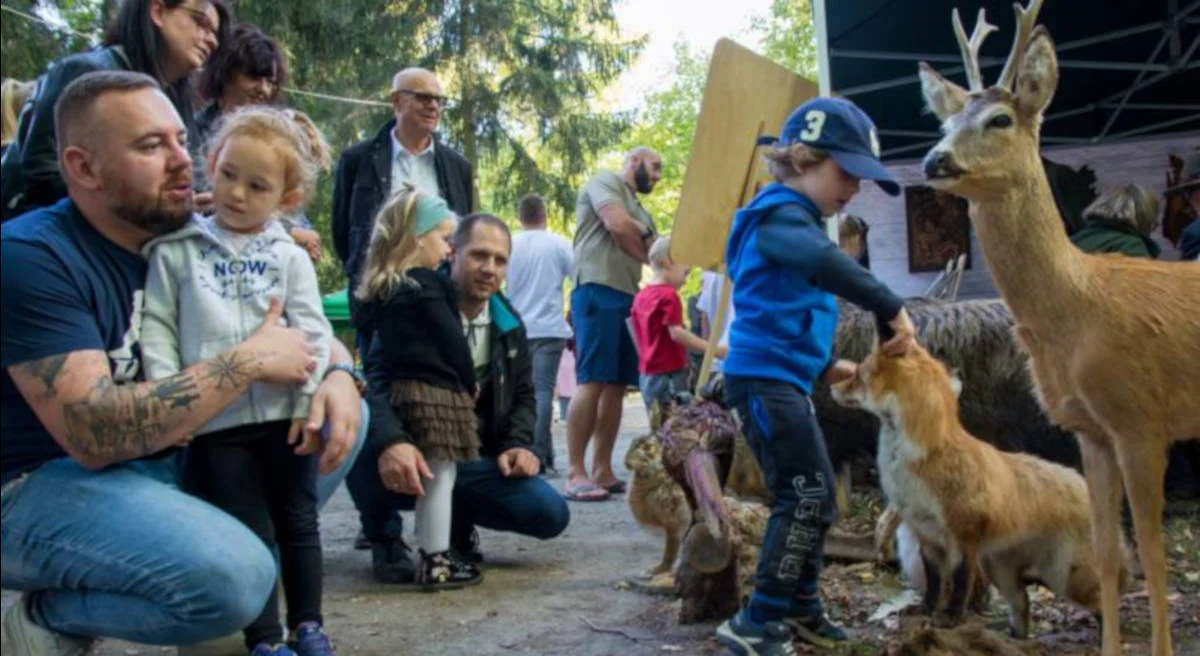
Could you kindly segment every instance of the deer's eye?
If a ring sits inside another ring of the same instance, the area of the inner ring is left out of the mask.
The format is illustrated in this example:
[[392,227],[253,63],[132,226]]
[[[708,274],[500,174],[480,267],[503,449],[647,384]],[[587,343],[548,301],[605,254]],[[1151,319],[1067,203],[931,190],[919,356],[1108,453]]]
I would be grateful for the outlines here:
[[1011,116],[1007,114],[999,114],[988,120],[986,127],[989,128],[1009,128],[1014,124]]

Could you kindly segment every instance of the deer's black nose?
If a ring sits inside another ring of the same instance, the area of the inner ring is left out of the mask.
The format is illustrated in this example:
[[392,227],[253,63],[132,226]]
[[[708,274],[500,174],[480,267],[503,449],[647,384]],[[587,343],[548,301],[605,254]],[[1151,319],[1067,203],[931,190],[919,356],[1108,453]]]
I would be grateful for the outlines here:
[[957,173],[957,169],[949,152],[942,150],[934,150],[929,153],[924,160],[923,165],[923,169],[926,177],[931,179],[938,178],[951,177]]

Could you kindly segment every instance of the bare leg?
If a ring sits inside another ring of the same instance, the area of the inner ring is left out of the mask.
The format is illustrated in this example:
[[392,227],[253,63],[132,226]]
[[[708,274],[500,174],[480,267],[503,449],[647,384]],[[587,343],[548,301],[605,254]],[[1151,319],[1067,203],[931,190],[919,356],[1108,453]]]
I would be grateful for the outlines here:
[[1122,563],[1119,539],[1120,523],[1120,510],[1123,486],[1115,455],[1110,445],[1098,439],[1080,434],[1079,439],[1092,510],[1092,542],[1101,582],[1102,656],[1119,656],[1122,652],[1120,628],[1119,591],[1120,568]]
[[598,408],[593,435],[595,441],[593,457],[592,480],[602,486],[611,485],[618,480],[613,472],[612,465],[612,457],[622,416],[625,387],[619,384],[605,384],[600,393]]
[[[1152,643],[1151,656],[1173,656],[1167,598],[1168,584],[1162,525],[1164,504],[1163,483],[1166,466],[1166,450],[1163,446],[1169,440],[1143,435],[1127,437],[1123,443],[1127,448],[1117,453],[1131,508],[1137,537],[1138,551],[1146,579],[1146,584],[1151,606]],[[1109,583],[1105,569],[1102,585]]]
[[600,383],[586,383],[579,386],[568,407],[567,432],[569,464],[568,483],[587,480],[587,471],[585,459],[588,444],[596,427],[598,407],[602,390],[605,386]]

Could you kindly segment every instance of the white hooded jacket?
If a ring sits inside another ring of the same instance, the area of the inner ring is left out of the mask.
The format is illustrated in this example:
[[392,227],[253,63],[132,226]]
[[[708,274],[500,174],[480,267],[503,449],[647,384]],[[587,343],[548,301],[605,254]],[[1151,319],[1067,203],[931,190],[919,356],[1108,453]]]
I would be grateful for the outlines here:
[[254,382],[248,392],[196,433],[200,435],[247,424],[307,417],[311,398],[328,364],[333,328],[324,315],[315,270],[307,253],[297,245],[277,221],[271,221],[263,231],[244,243],[239,252],[222,238],[224,233],[211,218],[196,215],[184,228],[153,240],[143,250],[149,261],[141,339],[142,359],[147,380],[163,378],[218,355],[244,341],[259,328],[274,296],[280,299],[287,325],[303,330],[313,348],[319,366],[302,387]]

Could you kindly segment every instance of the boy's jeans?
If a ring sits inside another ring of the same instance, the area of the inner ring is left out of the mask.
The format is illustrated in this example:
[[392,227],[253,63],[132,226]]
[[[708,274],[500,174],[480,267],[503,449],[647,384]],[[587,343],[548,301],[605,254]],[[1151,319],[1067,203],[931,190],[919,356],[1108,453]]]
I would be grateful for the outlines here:
[[188,644],[222,636],[247,626],[261,611],[276,581],[276,562],[261,540],[234,518],[177,488],[175,458],[132,462],[89,472],[69,457],[47,462],[29,474],[11,481],[3,489],[0,525],[3,559],[1,587],[30,593],[30,610],[37,623],[65,635],[113,637],[146,644],[171,645]]
[[641,374],[639,382],[639,387],[648,412],[652,411],[653,407],[656,402],[663,408],[673,401],[676,394],[689,391],[689,377],[687,368],[675,372],[660,374]]
[[756,575],[756,588],[750,604],[764,608],[774,621],[801,612],[806,615],[820,614],[817,583],[822,566],[823,541],[826,531],[836,518],[833,490],[834,478],[826,447],[809,398],[797,387],[779,381],[726,375],[727,404],[737,412],[749,445],[762,467],[766,482],[775,495],[775,504],[770,515]]

